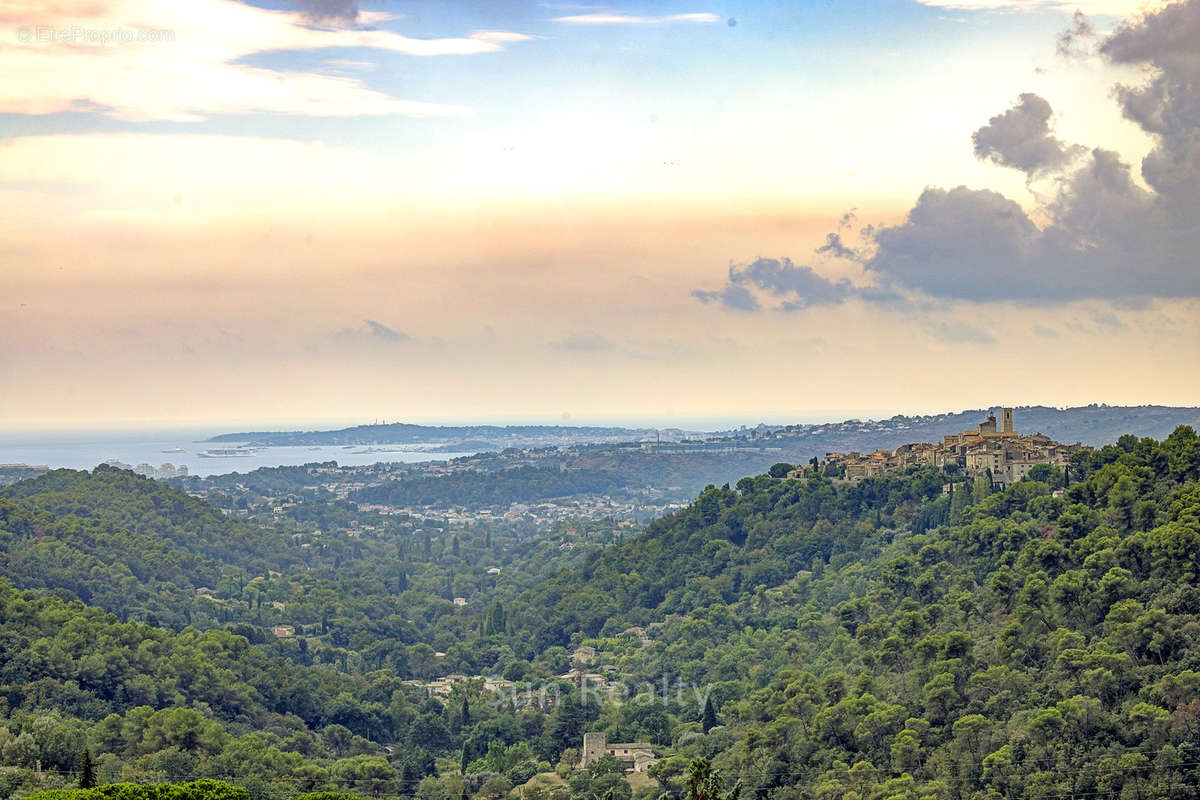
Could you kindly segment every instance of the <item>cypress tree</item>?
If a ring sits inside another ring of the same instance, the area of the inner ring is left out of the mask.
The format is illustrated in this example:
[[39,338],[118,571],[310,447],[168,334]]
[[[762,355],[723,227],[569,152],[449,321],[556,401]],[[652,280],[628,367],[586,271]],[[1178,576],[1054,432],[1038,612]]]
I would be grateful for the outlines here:
[[702,730],[706,735],[712,728],[717,726],[718,722],[715,711],[712,705],[711,697],[706,696],[701,716]]
[[95,764],[91,756],[89,748],[85,747],[81,754],[78,787],[81,789],[88,789],[96,786]]

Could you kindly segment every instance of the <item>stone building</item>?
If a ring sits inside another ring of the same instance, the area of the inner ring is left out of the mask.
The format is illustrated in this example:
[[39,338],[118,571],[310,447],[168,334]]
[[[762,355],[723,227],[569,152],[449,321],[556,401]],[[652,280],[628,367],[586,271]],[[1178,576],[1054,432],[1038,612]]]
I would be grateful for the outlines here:
[[584,733],[583,739],[581,767],[585,769],[605,755],[613,756],[625,764],[627,772],[643,772],[656,761],[651,744],[645,742],[623,743],[607,743],[605,732]]

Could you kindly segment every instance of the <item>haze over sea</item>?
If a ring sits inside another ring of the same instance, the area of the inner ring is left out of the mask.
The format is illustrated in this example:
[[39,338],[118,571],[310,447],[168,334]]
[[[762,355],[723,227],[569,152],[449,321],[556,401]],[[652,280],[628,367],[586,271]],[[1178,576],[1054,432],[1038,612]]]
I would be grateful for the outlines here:
[[247,449],[236,455],[200,455],[210,451],[235,449],[235,444],[207,442],[208,438],[226,431],[210,429],[186,430],[35,432],[0,432],[0,464],[44,465],[54,468],[91,469],[111,458],[135,466],[144,462],[157,467],[165,463],[188,466],[189,474],[202,476],[235,472],[248,472],[258,468],[331,461],[344,465],[366,465],[381,462],[417,462],[449,459],[469,453],[430,452],[410,447],[406,449],[384,445],[370,447],[361,445],[345,446],[258,447]]

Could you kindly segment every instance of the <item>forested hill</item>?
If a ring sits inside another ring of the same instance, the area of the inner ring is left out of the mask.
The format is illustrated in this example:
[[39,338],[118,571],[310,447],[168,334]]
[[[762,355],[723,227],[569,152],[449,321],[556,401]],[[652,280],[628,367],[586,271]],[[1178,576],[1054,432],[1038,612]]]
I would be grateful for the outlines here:
[[930,502],[942,494],[944,478],[932,468],[907,474],[893,473],[852,486],[837,488],[828,479],[782,480],[764,476],[742,479],[734,489],[709,487],[687,508],[652,523],[640,537],[592,556],[584,567],[550,578],[522,599],[529,605],[530,619],[544,621],[538,630],[541,645],[565,644],[576,631],[596,635],[658,620],[667,614],[681,614],[714,601],[731,602],[760,586],[775,586],[793,577],[798,571],[842,553],[856,553],[872,526],[899,513],[920,530],[945,519],[945,503]]
[[[1030,798],[1192,798],[1200,793],[1200,440],[1184,426],[1160,442],[1127,436],[1102,449],[1078,454],[1068,475],[1044,465],[1002,492],[983,479],[953,483],[927,467],[843,486],[815,476],[801,481],[761,475],[705,492],[687,508],[472,617],[451,607],[406,607],[417,595],[370,595],[385,613],[311,621],[288,654],[223,631],[169,631],[117,620],[77,602],[0,585],[0,752],[5,767],[30,767],[40,759],[63,771],[86,743],[112,776],[130,780],[229,776],[253,784],[259,800],[285,800],[301,790],[371,785],[375,794],[497,800],[556,763],[566,779],[530,792],[527,800],[642,800],[685,797],[690,759],[706,757],[749,798],[877,798],[883,800]],[[536,692],[570,667],[566,646],[595,648],[586,668],[639,694],[647,686],[673,689],[635,702],[591,703],[575,689],[547,708],[495,701],[479,680],[458,683],[446,705],[402,679],[434,677],[451,669],[510,678],[517,689]],[[37,540],[49,525],[82,526],[76,546],[123,518],[120,506],[100,513],[78,497],[79,474],[51,474],[0,501],[11,540]],[[660,759],[648,772],[655,784],[633,790],[617,773],[570,771],[584,730],[604,730],[612,741],[650,741]],[[176,553],[210,540],[188,526],[209,511],[159,509]],[[130,497],[132,526],[177,494],[139,486],[104,497]],[[0,788],[36,785],[31,772],[1,773]],[[135,479],[101,470],[89,486]],[[440,659],[423,635],[446,651]]]
[[[943,496],[950,487],[944,474],[933,468],[916,468],[846,485],[815,476],[803,481],[759,476],[740,480],[735,488],[709,487],[687,508],[652,523],[641,537],[596,554],[577,570],[550,578],[525,596],[531,610],[540,609],[542,644],[564,643],[576,630],[594,635],[686,612],[714,600],[730,602],[760,586],[777,586],[802,571],[837,557],[855,557],[875,530],[897,530],[914,535],[963,520],[962,509],[991,495],[991,489],[959,478],[954,495]],[[1173,485],[1190,476],[1185,465],[1195,458],[1192,428],[1181,427],[1160,445],[1148,438],[1121,437],[1120,444],[1076,455],[1071,471],[1073,478],[1090,477],[1111,460],[1137,469],[1130,475],[1142,491],[1162,491],[1167,482]],[[1065,496],[1046,500],[1049,508],[1070,505],[1073,513],[1082,513],[1079,504],[1107,502],[1107,486],[1098,499],[1086,494],[1089,483],[1071,486]],[[1038,468],[1049,482],[1026,481],[1000,497],[1061,489],[1069,478],[1060,470]],[[1141,499],[1138,512],[1151,521],[1168,512],[1150,513],[1151,500]]]
[[[91,472],[59,470],[0,489],[0,577],[23,589],[44,589],[100,607],[124,621],[136,620],[171,628],[228,628],[299,661],[387,666],[405,678],[460,672],[502,671],[517,656],[496,646],[474,647],[480,619],[490,604],[503,601],[612,538],[613,524],[574,521],[568,527],[531,531],[504,524],[480,524],[448,532],[444,520],[416,521],[405,516],[360,513],[347,501],[286,499],[288,515],[267,512],[254,518],[225,513],[172,487],[104,464]],[[451,602],[460,595],[474,605],[459,607]],[[521,656],[532,662],[538,655],[525,648]],[[559,471],[542,476],[560,482]],[[279,627],[296,635],[276,636]]]
[[[1077,459],[1069,488],[1052,469],[997,493],[983,479],[945,496],[926,470],[838,490],[817,478],[802,482],[758,477],[731,490],[710,489],[691,507],[531,594],[531,605],[549,603],[548,638],[577,624],[596,631],[597,661],[639,676],[664,674],[711,690],[726,726],[686,736],[685,755],[715,754],[717,766],[762,797],[956,798],[1196,797],[1200,788],[1200,438],[1183,427],[1162,442],[1130,437]],[[623,627],[675,611],[651,629],[652,643],[630,651]],[[687,766],[674,758],[654,768],[661,777]]]
[[198,632],[191,628],[175,633],[134,622],[120,623],[112,615],[41,592],[18,592],[0,580],[0,795],[6,798],[75,783],[81,753],[87,748],[101,783],[123,780],[142,783],[219,777],[252,789],[252,798],[282,800],[304,792],[337,789],[378,797],[415,794],[422,779],[436,772],[435,756],[484,755],[490,742],[522,739],[523,747],[500,748],[498,759],[483,761],[468,779],[476,789],[498,769],[527,778],[537,771],[538,756],[554,757],[564,748],[551,726],[558,717],[539,713],[523,727],[516,714],[489,703],[478,684],[461,686],[450,714],[419,687],[408,686],[392,671],[355,672],[289,663],[225,631]]
[[219,586],[225,567],[233,565],[253,575],[281,570],[298,560],[297,550],[286,536],[268,528],[231,520],[210,505],[131,472],[101,465],[92,472],[58,470],[0,489],[0,575],[19,586],[64,589],[78,597],[120,615],[183,625],[196,588]]
[[389,481],[355,491],[351,496],[356,502],[397,506],[475,506],[496,505],[506,507],[513,503],[529,503],[551,498],[585,494],[611,494],[627,485],[626,477],[616,472],[595,469],[565,470],[554,468],[516,467],[511,469],[489,472],[471,470],[454,473],[443,477],[425,477],[400,481]]

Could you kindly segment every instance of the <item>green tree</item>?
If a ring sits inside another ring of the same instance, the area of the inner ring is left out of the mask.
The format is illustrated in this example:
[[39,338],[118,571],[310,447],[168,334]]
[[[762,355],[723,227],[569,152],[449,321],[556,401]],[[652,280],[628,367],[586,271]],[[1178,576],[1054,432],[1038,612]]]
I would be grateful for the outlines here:
[[723,780],[721,774],[713,768],[711,761],[701,758],[692,761],[688,769],[688,800],[737,800],[741,790],[740,783],[727,793],[723,788]]
[[719,724],[712,702],[711,694],[706,694],[701,716],[702,731],[706,734],[713,728]]
[[80,789],[88,789],[96,786],[96,774],[95,765],[89,748],[85,747],[82,752],[80,757],[78,785]]

